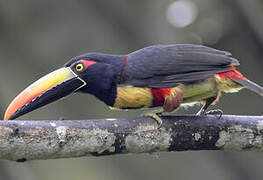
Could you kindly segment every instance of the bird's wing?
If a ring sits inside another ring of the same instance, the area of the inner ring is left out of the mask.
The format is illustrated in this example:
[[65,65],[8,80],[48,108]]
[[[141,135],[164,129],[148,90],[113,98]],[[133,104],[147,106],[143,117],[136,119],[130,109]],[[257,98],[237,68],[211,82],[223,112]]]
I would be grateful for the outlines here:
[[232,70],[231,69],[230,65],[239,65],[239,63],[236,59],[232,58],[229,52],[217,50],[215,49],[200,45],[184,44],[179,44],[177,45],[157,45],[144,48],[129,54],[128,57],[128,61],[124,73],[124,83],[126,83],[134,86],[156,88],[174,87],[179,83],[189,83],[205,79],[211,77],[216,73]]

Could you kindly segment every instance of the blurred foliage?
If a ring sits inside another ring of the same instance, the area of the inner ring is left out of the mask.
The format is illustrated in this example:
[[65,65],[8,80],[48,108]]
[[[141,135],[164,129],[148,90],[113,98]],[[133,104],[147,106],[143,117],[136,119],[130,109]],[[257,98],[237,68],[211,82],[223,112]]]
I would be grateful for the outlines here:
[[[118,0],[106,1],[96,0],[59,1],[7,0],[0,0],[0,86],[0,114],[3,118],[3,112],[12,99],[25,87],[40,77],[61,66],[72,57],[87,52],[99,52],[121,54],[125,54],[148,45],[157,44],[188,43],[202,44],[229,51],[240,60],[241,65],[238,69],[252,80],[263,85],[262,59],[263,53],[263,4],[261,0],[239,0],[235,1],[221,0],[180,0],[184,3],[190,3],[190,10],[185,7],[179,11],[172,11],[172,14],[181,20],[190,21],[183,27],[179,27],[169,21],[167,10],[176,1],[170,0],[140,0],[126,1]],[[23,164],[3,161],[0,162],[0,179],[7,180],[25,179],[29,180],[34,179],[113,179],[173,179],[226,179],[262,179],[263,172],[258,170],[263,162],[259,153],[228,153],[203,151],[203,152],[162,153],[158,156],[144,155],[122,156],[27,162]],[[68,119],[86,119],[110,117],[129,117],[141,115],[142,111],[134,111],[126,112],[109,110],[105,105],[90,95],[76,94],[21,117],[25,119],[57,119],[62,116]],[[237,94],[224,94],[218,106],[226,113],[237,114],[262,115],[262,99],[253,93],[245,90]],[[187,110],[179,110],[179,113],[195,113],[199,107],[195,107]],[[190,16],[192,20],[186,19]],[[192,16],[191,11],[195,11]]]

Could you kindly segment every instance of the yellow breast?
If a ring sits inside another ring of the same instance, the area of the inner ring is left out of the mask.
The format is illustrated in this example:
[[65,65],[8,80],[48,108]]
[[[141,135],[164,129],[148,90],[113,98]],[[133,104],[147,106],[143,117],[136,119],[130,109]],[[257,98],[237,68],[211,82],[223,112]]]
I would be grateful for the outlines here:
[[149,88],[144,88],[129,86],[119,86],[121,87],[117,87],[117,95],[114,106],[113,105],[114,108],[125,109],[134,109],[139,108],[148,107],[152,106],[153,98],[153,97]]

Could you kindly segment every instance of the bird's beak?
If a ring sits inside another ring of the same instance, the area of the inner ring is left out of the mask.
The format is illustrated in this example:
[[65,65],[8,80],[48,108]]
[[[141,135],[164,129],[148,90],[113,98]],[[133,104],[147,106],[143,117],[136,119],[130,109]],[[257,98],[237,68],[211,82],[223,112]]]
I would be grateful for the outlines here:
[[69,67],[63,67],[48,74],[32,84],[19,94],[11,103],[7,109],[5,113],[4,120],[9,120],[14,119],[22,115],[32,111],[47,104],[57,100],[81,88],[86,85],[86,82],[78,77]]

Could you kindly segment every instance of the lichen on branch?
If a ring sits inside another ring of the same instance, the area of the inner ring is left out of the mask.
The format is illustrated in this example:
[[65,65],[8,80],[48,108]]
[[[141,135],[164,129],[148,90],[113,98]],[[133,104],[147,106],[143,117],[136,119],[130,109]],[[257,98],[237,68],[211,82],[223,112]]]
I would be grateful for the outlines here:
[[88,156],[96,156],[131,153],[148,153],[164,151],[208,150],[247,151],[263,151],[263,116],[242,116],[224,115],[219,119],[215,116],[211,115],[203,116],[188,115],[188,116],[162,116],[163,125],[159,130],[156,123],[153,119],[145,117],[126,119],[77,120],[37,121],[0,121],[0,159],[12,160],[20,162],[28,160],[44,159],[65,158]]

